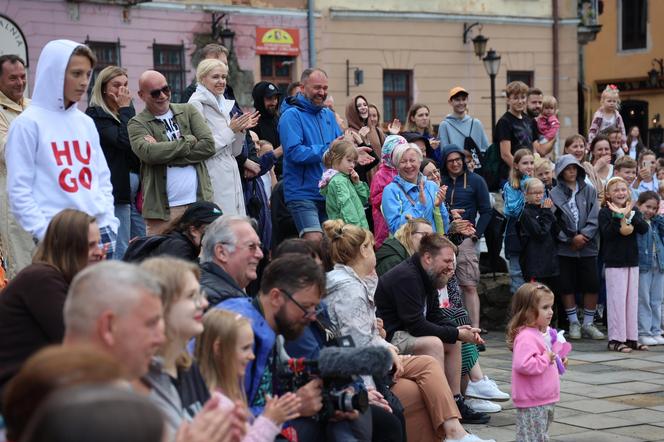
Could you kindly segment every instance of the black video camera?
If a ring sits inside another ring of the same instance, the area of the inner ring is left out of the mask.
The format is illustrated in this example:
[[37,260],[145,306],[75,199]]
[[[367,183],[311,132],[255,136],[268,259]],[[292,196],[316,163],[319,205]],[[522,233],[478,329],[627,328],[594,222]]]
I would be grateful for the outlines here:
[[292,358],[277,366],[276,386],[279,393],[293,392],[305,385],[313,379],[320,378],[323,382],[323,406],[317,417],[319,420],[326,421],[334,415],[335,411],[350,412],[356,410],[363,414],[368,408],[369,404],[367,392],[358,381],[358,376],[362,375],[383,376],[388,372],[392,364],[391,356],[388,350],[378,347],[354,348],[351,336],[338,338],[339,347],[326,347],[321,350],[318,360],[309,360],[302,358]]

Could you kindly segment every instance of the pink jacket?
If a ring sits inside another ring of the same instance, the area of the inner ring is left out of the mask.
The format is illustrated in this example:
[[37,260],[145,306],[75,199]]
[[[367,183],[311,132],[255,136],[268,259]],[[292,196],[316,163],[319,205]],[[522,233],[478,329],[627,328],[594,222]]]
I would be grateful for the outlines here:
[[389,236],[389,230],[381,209],[383,191],[386,186],[393,181],[394,177],[399,173],[396,169],[388,166],[382,163],[372,180],[370,190],[370,200],[374,225],[375,243],[375,249],[378,249]]
[[550,361],[547,347],[542,334],[538,329],[531,327],[523,327],[516,337],[514,342],[512,368],[512,400],[516,408],[526,408],[557,403],[560,398],[560,380],[556,365]]
[[[248,424],[247,432],[245,436],[242,440],[242,442],[272,442],[281,433],[281,425],[277,425],[270,419],[261,415],[256,417],[250,425]],[[235,404],[225,395],[219,390],[217,392],[221,397],[220,406],[231,407]]]

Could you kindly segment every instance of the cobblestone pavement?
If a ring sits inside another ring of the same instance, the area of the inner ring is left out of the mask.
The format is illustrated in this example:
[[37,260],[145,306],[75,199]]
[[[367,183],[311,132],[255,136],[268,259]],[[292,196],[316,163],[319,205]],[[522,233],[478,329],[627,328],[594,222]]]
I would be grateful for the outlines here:
[[[573,350],[569,357],[568,371],[561,377],[561,398],[555,409],[555,420],[549,431],[551,442],[562,441],[624,442],[639,441],[664,441],[664,346],[650,347],[650,351],[633,351],[630,355],[606,351],[607,341],[580,340],[572,342]],[[509,392],[511,379],[511,355],[504,342],[504,336],[498,331],[491,331],[486,337],[487,343],[485,352],[481,353],[480,362],[484,373],[494,380],[503,391]],[[480,436],[502,442],[515,441],[515,411],[511,401],[502,403],[503,411],[493,415],[488,425],[466,425],[467,429]]]

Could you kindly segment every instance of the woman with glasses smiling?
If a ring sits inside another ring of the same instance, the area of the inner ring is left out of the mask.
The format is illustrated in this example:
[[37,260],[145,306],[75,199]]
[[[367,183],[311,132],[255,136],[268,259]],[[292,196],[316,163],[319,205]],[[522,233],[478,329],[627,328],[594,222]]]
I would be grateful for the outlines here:
[[210,393],[197,365],[192,359],[187,349],[188,342],[203,332],[203,314],[208,305],[207,299],[201,291],[199,283],[200,273],[198,266],[176,258],[168,257],[150,258],[141,264],[141,268],[159,279],[163,289],[162,296],[163,314],[166,340],[151,363],[149,372],[135,387],[146,394],[163,412],[173,435],[183,422],[190,420],[199,412],[210,398]]

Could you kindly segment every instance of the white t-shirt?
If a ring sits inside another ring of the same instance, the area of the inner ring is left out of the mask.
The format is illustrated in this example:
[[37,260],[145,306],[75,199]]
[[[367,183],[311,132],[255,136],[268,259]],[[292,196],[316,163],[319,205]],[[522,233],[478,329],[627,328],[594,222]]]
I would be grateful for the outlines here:
[[[197,174],[194,166],[169,166],[167,168],[167,176],[166,189],[170,207],[179,206],[196,202],[197,182]],[[167,137],[171,142],[181,137],[180,129],[170,108],[167,114],[155,117],[162,121],[166,129]]]

